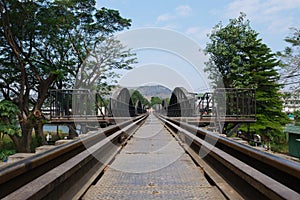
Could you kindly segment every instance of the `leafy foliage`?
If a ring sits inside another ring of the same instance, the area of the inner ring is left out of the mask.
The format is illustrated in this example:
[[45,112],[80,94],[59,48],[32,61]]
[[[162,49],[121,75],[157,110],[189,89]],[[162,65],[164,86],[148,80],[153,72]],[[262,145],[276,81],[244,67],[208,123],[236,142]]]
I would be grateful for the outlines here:
[[[0,3],[0,75],[0,91],[4,99],[11,101],[18,107],[18,112],[19,124],[22,131],[21,137],[12,138],[16,146],[18,152],[26,152],[30,151],[31,134],[34,126],[36,132],[40,132],[43,122],[43,118],[41,114],[41,108],[43,104],[48,96],[48,90],[52,88],[67,89],[74,86],[74,82],[80,68],[85,61],[88,55],[96,51],[99,44],[105,44],[113,33],[120,31],[130,26],[131,20],[122,18],[118,11],[105,8],[96,9],[96,0],[85,0],[81,1],[75,0],[39,0],[35,1],[7,0],[2,0]],[[135,60],[130,58],[131,54],[117,45],[113,45],[108,49],[114,53],[109,54],[109,62],[103,62],[108,69],[102,74],[103,70],[99,70],[97,77],[104,80],[102,86],[106,86],[105,77],[109,74],[112,80],[114,76],[112,69],[116,68],[129,69],[129,64]]]
[[294,116],[296,120],[300,120],[300,110],[296,110],[295,112],[294,110]]
[[282,108],[282,101],[279,92],[281,86],[277,83],[279,76],[276,67],[278,67],[279,63],[275,56],[267,46],[258,37],[258,33],[250,27],[250,21],[245,19],[246,15],[242,13],[237,19],[231,19],[228,25],[224,26],[220,23],[214,27],[213,31],[209,37],[211,41],[207,46],[205,50],[210,56],[206,69],[210,75],[209,79],[212,79],[216,87],[220,87],[224,86],[228,88],[251,88],[256,89],[256,95],[257,121],[255,124],[251,124],[251,131],[261,134],[265,134],[270,137],[274,137],[277,135],[282,135],[282,128],[288,121],[287,116],[281,112]]
[[158,97],[151,97],[151,106],[155,105],[156,104],[161,104],[162,103],[162,99],[161,99]]
[[16,125],[18,124],[17,115],[19,111],[17,106],[12,103],[11,101],[4,100],[0,102],[0,133],[10,135],[15,135],[15,134],[19,135],[20,133],[20,128]]
[[141,101],[142,105],[146,105],[150,106],[150,102],[137,90],[134,90],[131,95],[131,98],[134,106],[138,100]]
[[0,150],[0,161],[2,161],[3,159],[3,161],[8,158],[8,156],[12,155],[16,153],[15,150]]

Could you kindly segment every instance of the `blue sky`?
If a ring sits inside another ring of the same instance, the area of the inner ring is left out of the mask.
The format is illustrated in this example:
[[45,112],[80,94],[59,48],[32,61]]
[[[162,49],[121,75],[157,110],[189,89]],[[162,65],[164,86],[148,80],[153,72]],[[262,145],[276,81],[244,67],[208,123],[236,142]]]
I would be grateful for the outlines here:
[[[245,12],[250,22],[251,27],[259,33],[259,37],[275,52],[283,50],[288,44],[283,40],[291,33],[289,28],[294,27],[300,28],[300,0],[211,0],[207,1],[197,0],[111,0],[97,0],[97,7],[104,7],[119,10],[121,16],[132,20],[131,30],[142,28],[153,27],[161,28],[175,31],[189,38],[197,43],[201,48],[205,48],[206,44],[209,40],[207,36],[215,25],[221,21],[224,25],[228,24],[229,19],[238,17],[240,12]],[[201,90],[196,80],[194,81],[190,80],[191,90],[197,91]],[[175,67],[174,70],[183,75],[182,67]],[[188,74],[184,79],[191,79],[192,75]],[[157,59],[155,62],[161,64]],[[163,65],[169,65],[164,62]]]
[[132,28],[151,27],[162,27],[178,31],[187,35],[198,41],[203,48],[208,40],[206,35],[220,20],[224,24],[228,24],[228,19],[237,17],[241,11],[246,13],[251,23],[252,28],[258,32],[265,43],[274,51],[283,50],[286,44],[283,40],[290,32],[289,27],[300,27],[300,0],[212,0],[207,1],[197,0],[112,0],[97,0],[97,6],[111,8],[119,10],[121,15],[126,18],[132,19]]

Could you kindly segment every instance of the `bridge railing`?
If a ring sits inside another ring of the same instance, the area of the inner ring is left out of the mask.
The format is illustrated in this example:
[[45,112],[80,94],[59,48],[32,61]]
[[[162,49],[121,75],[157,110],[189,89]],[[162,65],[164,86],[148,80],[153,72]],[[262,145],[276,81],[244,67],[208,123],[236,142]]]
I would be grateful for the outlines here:
[[200,115],[204,115],[203,111],[212,116],[226,117],[239,118],[256,118],[256,93],[255,89],[243,88],[226,88],[222,89],[216,89],[214,92],[205,94],[203,100],[199,102],[199,108],[203,104],[207,106],[202,111],[200,108],[199,111]]
[[80,89],[60,90],[58,89],[49,91],[50,95],[50,119],[65,118],[79,118],[102,117],[104,120],[104,117],[132,117],[136,115],[145,113],[145,111],[142,104],[140,103],[135,107],[132,102],[130,94],[127,88],[118,88],[108,100],[104,100],[99,92],[89,90],[85,89]]
[[79,89],[74,89],[70,90],[49,90],[50,96],[50,119],[57,118],[66,118],[79,117],[86,116],[84,117],[93,116],[102,116],[100,117],[108,116],[111,114],[105,103],[103,98],[101,97],[100,93],[94,92],[89,91],[91,90]]
[[167,109],[168,116],[173,117],[202,117],[200,118],[210,117],[221,118],[221,117],[241,119],[245,118],[250,119],[256,119],[256,93],[255,89],[243,88],[220,88],[213,91],[215,92],[208,92],[204,94],[197,100],[195,96],[190,95],[184,90],[181,91],[180,88],[173,92],[170,104]]

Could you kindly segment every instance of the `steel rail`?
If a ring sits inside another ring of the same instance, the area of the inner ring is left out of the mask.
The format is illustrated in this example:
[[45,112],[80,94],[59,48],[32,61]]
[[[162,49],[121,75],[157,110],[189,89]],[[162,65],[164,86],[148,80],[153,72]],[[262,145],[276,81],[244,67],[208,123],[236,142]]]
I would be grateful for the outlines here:
[[175,132],[178,137],[183,141],[185,149],[192,149],[195,161],[201,157],[204,161],[220,175],[246,199],[252,199],[256,198],[263,199],[300,199],[299,189],[300,179],[300,165],[291,161],[265,153],[247,146],[217,135],[213,133],[197,127],[162,116],[158,116],[169,128]]
[[45,152],[7,166],[0,169],[0,199],[39,199],[43,198],[50,199],[63,197],[68,199],[73,198],[79,198],[89,186],[93,180],[95,180],[109,162],[119,150],[124,142],[145,119],[147,115],[140,116],[119,124],[111,126],[99,131],[94,131],[85,137],[75,140],[63,145],[56,147]]

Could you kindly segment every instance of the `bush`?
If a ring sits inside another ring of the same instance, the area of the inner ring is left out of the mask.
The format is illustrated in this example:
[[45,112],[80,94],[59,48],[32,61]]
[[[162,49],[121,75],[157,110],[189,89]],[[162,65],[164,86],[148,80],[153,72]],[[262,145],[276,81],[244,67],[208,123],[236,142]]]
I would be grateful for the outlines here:
[[271,149],[272,151],[286,154],[289,152],[288,148],[288,144],[285,143],[279,144],[272,143],[271,145]]
[[294,111],[293,115],[294,113],[294,116],[295,120],[299,122],[300,118],[300,110],[295,110],[297,111]]
[[8,156],[15,154],[17,152],[14,150],[0,150],[0,160],[3,161],[8,158]]

